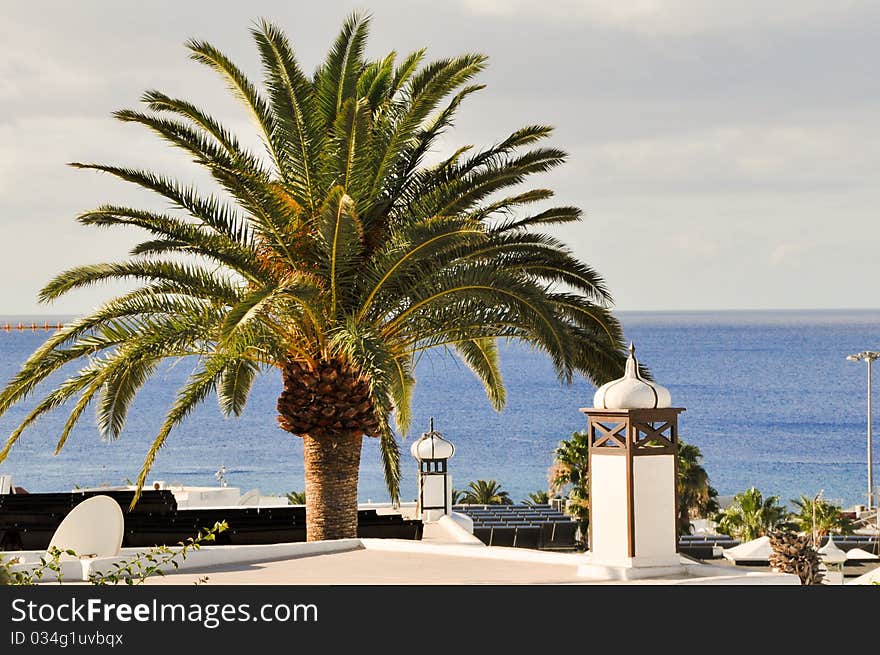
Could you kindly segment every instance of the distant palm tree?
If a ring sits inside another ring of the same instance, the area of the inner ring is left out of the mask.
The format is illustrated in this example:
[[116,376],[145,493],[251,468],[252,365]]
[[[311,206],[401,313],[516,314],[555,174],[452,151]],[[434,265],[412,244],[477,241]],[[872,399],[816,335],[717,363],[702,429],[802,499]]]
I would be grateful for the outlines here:
[[798,499],[791,499],[797,510],[790,518],[797,530],[807,535],[815,535],[819,537],[830,534],[853,534],[855,527],[853,521],[843,515],[841,507],[827,500],[814,498],[803,495]]
[[545,505],[549,503],[549,494],[547,491],[539,490],[534,492],[529,493],[527,498],[522,502],[526,505]]
[[291,505],[306,505],[306,496],[305,491],[292,491],[286,494],[286,496]]
[[467,489],[465,489],[460,502],[463,504],[486,505],[508,505],[513,504],[508,492],[503,490],[498,482],[494,480],[481,480],[483,479],[469,482]]
[[589,499],[589,439],[588,432],[574,432],[569,440],[562,440],[554,452],[555,459],[550,471],[550,494],[565,494],[567,499],[566,512],[577,521],[581,544],[585,544],[588,533],[590,504]]
[[749,541],[765,535],[774,529],[784,529],[788,524],[788,513],[784,507],[778,504],[778,496],[772,496],[764,499],[760,491],[753,486],[746,491],[735,496],[731,505],[726,509],[716,514],[714,518],[717,523],[717,529],[720,533],[732,536],[743,541]]
[[465,492],[459,489],[453,489],[451,495],[451,503],[454,505],[461,504]]
[[702,454],[698,447],[679,440],[677,464],[678,470],[677,488],[679,517],[678,516],[679,534],[690,534],[693,527],[690,519],[710,515],[718,510],[716,490],[710,485],[708,473],[701,464]]
[[391,501],[399,499],[399,450],[392,419],[401,435],[408,429],[417,357],[431,348],[449,349],[477,375],[496,410],[506,403],[496,344],[499,338],[519,340],[547,354],[562,381],[581,373],[599,384],[621,373],[626,358],[620,326],[609,310],[611,299],[601,276],[554,236],[538,231],[547,225],[580,221],[581,209],[564,205],[533,212],[526,208],[551,198],[553,191],[519,185],[564,163],[566,152],[536,145],[552,134],[548,125],[528,125],[484,150],[464,144],[439,161],[428,161],[448,135],[461,102],[484,87],[473,80],[486,66],[487,57],[474,53],[424,63],[425,51],[370,60],[365,57],[369,18],[350,16],[314,76],[305,74],[285,33],[265,20],[251,28],[263,65],[264,85],[254,84],[226,55],[204,40],[188,41],[191,57],[219,74],[253,120],[261,142],[259,153],[194,103],[153,90],[142,96],[147,110],[124,109],[114,115],[123,122],[142,125],[184,153],[212,177],[215,192],[205,192],[161,174],[122,165],[76,162],[75,167],[103,172],[161,196],[167,211],[106,204],[78,215],[82,225],[143,230],[148,234],[125,260],[77,267],[57,275],[39,293],[44,303],[104,281],[140,284],[68,325],[41,345],[0,393],[0,416],[31,394],[57,371],[72,371],[33,404],[0,452],[2,462],[23,431],[43,414],[63,406],[70,413],[56,447],[60,449],[88,406],[95,403],[99,432],[108,440],[119,438],[134,397],[165,361],[191,356],[193,372],[178,392],[146,454],[136,485],[141,489],[162,446],[198,405],[215,394],[224,415],[241,415],[258,374],[274,370],[283,385],[276,405],[278,426],[303,440],[308,540],[356,537],[358,480],[363,436],[377,437]]

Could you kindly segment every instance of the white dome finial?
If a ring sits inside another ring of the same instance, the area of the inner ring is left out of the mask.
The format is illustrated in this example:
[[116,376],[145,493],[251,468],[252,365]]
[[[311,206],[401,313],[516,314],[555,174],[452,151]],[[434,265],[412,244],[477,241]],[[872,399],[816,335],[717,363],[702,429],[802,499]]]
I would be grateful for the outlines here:
[[410,450],[412,456],[419,461],[428,460],[432,461],[451,458],[455,451],[454,445],[450,442],[446,440],[440,432],[434,430],[434,421],[432,416],[430,419],[430,431],[422,434],[421,437],[412,444]]
[[633,342],[631,340],[629,348],[629,356],[626,363],[624,377],[631,377],[640,378],[638,371],[638,361],[635,357],[635,347]]
[[637,409],[671,407],[671,395],[665,387],[642,378],[639,372],[638,361],[635,356],[635,347],[632,341],[629,347],[629,356],[626,363],[624,376],[601,386],[594,396],[594,407],[605,409]]

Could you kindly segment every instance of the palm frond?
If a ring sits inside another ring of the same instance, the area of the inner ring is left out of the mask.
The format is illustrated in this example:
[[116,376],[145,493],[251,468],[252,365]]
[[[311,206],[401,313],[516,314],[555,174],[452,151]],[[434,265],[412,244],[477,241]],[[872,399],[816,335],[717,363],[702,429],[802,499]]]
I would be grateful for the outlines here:
[[350,288],[352,276],[356,274],[360,254],[363,228],[355,212],[354,202],[345,192],[344,187],[335,187],[328,196],[319,214],[317,229],[322,249],[325,255],[324,264],[326,278],[329,282],[331,316],[335,316],[341,290]]
[[235,284],[207,268],[168,261],[147,261],[135,260],[124,262],[86,265],[70,269],[59,274],[39,291],[40,302],[50,302],[75,289],[86,287],[108,280],[136,279],[152,282],[161,282],[165,281],[182,285],[190,289],[207,289],[217,297],[238,298],[239,293]]
[[243,102],[254,118],[262,133],[266,148],[276,166],[278,172],[282,170],[277,145],[272,137],[275,133],[275,120],[266,102],[245,75],[232,61],[216,48],[207,42],[193,39],[187,42],[186,46],[191,52],[191,58],[213,69],[221,75],[232,93]]
[[356,91],[358,76],[362,67],[362,58],[369,27],[370,17],[352,13],[346,20],[324,63],[316,75],[315,83],[319,110],[327,127],[334,124],[345,101],[354,97]]
[[373,184],[371,186],[374,191],[382,187],[382,182],[398,164],[401,156],[406,153],[406,147],[413,142],[421,125],[441,100],[460,86],[465,84],[485,67],[486,58],[481,55],[467,55],[461,57],[434,62],[413,75],[409,84],[409,99],[404,113],[395,121],[393,131],[385,142],[379,159]]
[[295,193],[299,203],[314,211],[316,154],[321,151],[322,135],[314,119],[316,109],[312,84],[301,69],[292,47],[281,30],[266,20],[262,20],[258,29],[253,29],[252,34],[259,48],[265,73],[265,78],[275,122],[273,139],[279,143],[283,157],[280,163],[284,177]]
[[388,96],[393,99],[405,86],[416,72],[426,53],[426,49],[423,48],[412,52],[395,69]]
[[[386,247],[373,255],[367,269],[362,272],[365,297],[358,312],[359,319],[366,315],[377,296],[385,289],[391,287],[401,278],[404,284],[421,278],[425,272],[422,268],[412,270],[421,263],[433,270],[441,270],[446,261],[456,261],[463,247],[484,243],[486,233],[479,224],[458,218],[436,217],[409,227],[398,230]],[[399,297],[404,295],[399,284],[388,295]]]
[[416,380],[414,376],[412,357],[409,353],[405,355],[391,358],[392,369],[389,376],[390,380],[389,388],[394,407],[394,413],[397,430],[403,438],[408,434],[412,418],[411,405],[412,397]]
[[394,63],[397,55],[393,51],[382,60],[374,62],[364,68],[358,79],[356,97],[365,99],[372,112],[376,112],[381,109],[384,103],[390,101],[390,93],[394,72]]
[[[475,220],[484,220],[497,214],[506,215],[510,215],[518,208],[524,205],[542,201],[550,198],[555,194],[552,190],[539,188],[516,194],[491,203],[482,207],[476,209],[469,215]],[[581,217],[578,209],[578,216],[577,220]]]
[[174,402],[168,412],[159,432],[150,445],[140,472],[136,481],[136,491],[130,507],[134,507],[138,501],[147,477],[160,450],[164,445],[172,430],[185,420],[185,418],[215,390],[219,381],[224,374],[229,362],[226,358],[220,355],[216,355],[202,362],[201,366],[192,374],[186,384],[180,389]]
[[237,212],[215,198],[199,196],[195,190],[181,186],[171,179],[146,171],[122,167],[74,162],[69,165],[76,168],[93,170],[104,172],[158,194],[170,201],[177,207],[199,219],[206,225],[238,242],[247,241],[249,228]]
[[231,239],[228,234],[207,230],[203,226],[188,223],[178,217],[154,212],[113,205],[104,205],[96,209],[82,213],[76,217],[81,224],[106,227],[111,226],[132,226],[141,228],[164,239],[148,246],[142,245],[135,247],[131,254],[157,253],[177,251],[200,255],[226,265],[253,282],[265,282],[268,276],[260,265],[256,242],[251,229],[245,225],[236,230],[238,239]]
[[556,207],[546,210],[535,215],[516,220],[511,220],[497,226],[492,230],[499,233],[508,231],[521,230],[537,225],[560,224],[580,221],[583,213],[578,207],[564,206],[562,207]]
[[[100,385],[93,384],[100,371],[96,366],[91,368],[63,381],[59,386],[40,401],[28,414],[25,418],[7,439],[3,448],[0,452],[0,462],[4,461],[24,431],[29,427],[41,416],[62,405],[79,392],[91,385],[92,393],[85,392],[89,398],[97,391]],[[78,415],[75,409],[71,416]]]
[[379,437],[380,451],[384,477],[391,501],[394,505],[400,501],[399,491],[401,475],[400,468],[400,455],[399,444],[386,420],[383,424]]
[[333,156],[326,159],[325,175],[328,186],[341,186],[352,198],[368,198],[365,190],[370,174],[371,128],[371,112],[367,101],[352,98],[345,101],[339,112],[333,127],[331,142],[333,147],[329,151]]
[[499,411],[504,407],[506,400],[506,391],[502,379],[499,364],[496,340],[489,338],[479,338],[456,343],[453,347],[460,357],[474,373],[482,383],[488,396],[495,410]]
[[235,415],[240,416],[245,408],[253,383],[259,371],[259,366],[248,358],[232,359],[222,373],[217,388],[217,395],[220,408],[225,416]]
[[179,115],[187,119],[215,138],[225,149],[230,158],[237,162],[241,161],[261,169],[257,162],[256,158],[245,150],[234,135],[214,118],[188,101],[171,97],[157,90],[150,90],[145,92],[141,99],[151,110],[158,112],[167,112]]

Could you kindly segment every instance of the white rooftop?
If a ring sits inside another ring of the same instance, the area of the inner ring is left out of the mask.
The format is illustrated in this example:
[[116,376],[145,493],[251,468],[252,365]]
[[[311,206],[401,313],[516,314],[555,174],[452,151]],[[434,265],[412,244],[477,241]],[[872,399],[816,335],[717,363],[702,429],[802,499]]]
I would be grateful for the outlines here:
[[860,548],[854,548],[846,552],[846,559],[851,561],[852,560],[859,561],[876,560],[880,559],[877,555]]
[[[166,575],[148,578],[147,584],[193,584],[207,576],[209,584],[586,584],[800,584],[796,576],[707,565],[682,557],[678,574],[639,580],[617,580],[580,574],[590,555],[579,553],[556,553],[519,548],[491,547],[482,544],[450,517],[443,517],[439,522],[426,525],[423,541],[387,539],[351,539],[335,541],[244,546],[210,546],[191,553],[178,569],[164,568]],[[72,584],[87,578],[89,572],[110,570],[117,558],[94,558],[80,562],[65,563],[64,584]],[[7,553],[25,560],[16,569],[32,566],[43,552]],[[138,549],[123,549],[118,558],[129,558]],[[48,575],[42,582],[50,584],[54,580]]]
[[723,557],[734,562],[739,561],[768,561],[772,551],[769,536],[763,536],[756,539],[741,544],[735,547],[723,550]]

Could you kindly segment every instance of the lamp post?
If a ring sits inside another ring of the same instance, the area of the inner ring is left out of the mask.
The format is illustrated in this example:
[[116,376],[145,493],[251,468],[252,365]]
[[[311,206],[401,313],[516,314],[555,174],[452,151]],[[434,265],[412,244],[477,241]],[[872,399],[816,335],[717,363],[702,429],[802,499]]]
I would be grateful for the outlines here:
[[868,416],[867,431],[867,455],[868,477],[868,493],[867,506],[869,510],[873,508],[873,496],[874,492],[873,483],[872,437],[871,376],[871,365],[873,360],[880,359],[880,352],[874,351],[863,351],[846,357],[847,361],[855,362],[858,361],[867,361],[867,412]]
[[816,506],[823,494],[824,490],[820,490],[813,499],[812,506],[812,534],[813,546],[818,549],[820,545],[816,520]]

